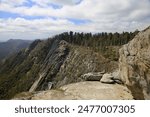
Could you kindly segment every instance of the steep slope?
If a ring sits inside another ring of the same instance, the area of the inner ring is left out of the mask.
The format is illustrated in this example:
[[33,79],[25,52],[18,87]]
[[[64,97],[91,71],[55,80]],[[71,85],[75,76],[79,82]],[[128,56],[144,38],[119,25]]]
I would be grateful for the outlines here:
[[18,52],[22,49],[28,47],[29,45],[32,41],[24,40],[11,39],[6,42],[0,42],[0,60],[5,59],[3,58],[7,57],[16,52]]
[[53,38],[55,39],[50,39],[42,41],[38,40],[34,41],[28,48],[23,50],[9,58],[0,66],[0,98],[3,99],[8,99],[12,98],[15,94],[26,91],[30,91],[31,92],[45,90],[53,88],[58,88],[61,86],[71,83],[82,81],[85,80],[80,77],[80,76],[84,74],[89,72],[106,71],[111,71],[117,68],[117,62],[114,62],[109,60],[105,58],[99,53],[94,52],[94,51],[87,47],[79,46],[71,44],[63,40]]
[[150,27],[148,27],[148,28],[142,31],[131,41],[127,44],[123,46],[120,50],[120,74],[121,78],[128,87],[130,88],[135,99],[150,99]]

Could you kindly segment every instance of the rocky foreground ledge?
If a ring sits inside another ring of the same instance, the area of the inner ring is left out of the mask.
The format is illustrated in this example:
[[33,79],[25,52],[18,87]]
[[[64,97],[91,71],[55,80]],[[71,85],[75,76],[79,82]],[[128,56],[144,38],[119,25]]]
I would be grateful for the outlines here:
[[87,81],[83,82],[75,83],[63,86],[58,89],[52,90],[43,91],[39,92],[29,93],[31,92],[25,92],[17,95],[12,99],[17,100],[19,99],[24,100],[22,99],[26,100],[28,99],[29,100],[81,100],[79,99],[86,100],[132,100],[133,98],[132,94],[131,93],[128,89],[128,88],[122,85],[118,84],[106,84],[96,81]]

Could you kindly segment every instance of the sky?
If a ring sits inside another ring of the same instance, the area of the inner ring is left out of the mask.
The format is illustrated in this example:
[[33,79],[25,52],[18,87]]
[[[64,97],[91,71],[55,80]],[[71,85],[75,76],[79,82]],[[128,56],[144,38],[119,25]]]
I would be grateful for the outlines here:
[[90,32],[94,33],[101,32],[113,32],[134,31],[137,29],[142,30],[150,25],[150,0],[0,0],[0,41],[5,41],[9,39],[42,39],[47,38],[60,33],[68,31],[85,32]]

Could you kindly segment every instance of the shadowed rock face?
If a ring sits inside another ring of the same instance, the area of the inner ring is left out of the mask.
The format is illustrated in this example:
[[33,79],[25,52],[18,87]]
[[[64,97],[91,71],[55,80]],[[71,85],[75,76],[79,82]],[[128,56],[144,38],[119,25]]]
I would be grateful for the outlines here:
[[130,88],[135,99],[150,99],[150,27],[148,27],[148,28],[138,34],[132,41],[125,45],[120,49],[120,57],[119,64],[121,80]]
[[59,70],[69,52],[69,50],[68,43],[62,40],[55,40],[50,39],[43,41],[37,40],[32,43],[28,48],[12,56],[11,58],[7,59],[0,69],[0,97],[3,98],[9,98],[15,94],[19,92],[26,91],[45,90],[49,88],[49,82],[53,81],[53,79]]

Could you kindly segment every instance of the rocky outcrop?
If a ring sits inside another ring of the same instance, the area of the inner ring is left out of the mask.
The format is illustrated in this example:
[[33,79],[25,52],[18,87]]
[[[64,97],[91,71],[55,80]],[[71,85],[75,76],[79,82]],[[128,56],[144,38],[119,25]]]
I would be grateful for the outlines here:
[[113,84],[117,83],[118,84],[123,84],[122,80],[119,78],[119,71],[118,70],[111,73],[105,73],[100,80],[101,83],[109,84]]
[[123,46],[120,50],[120,57],[119,61],[120,75],[121,79],[128,87],[132,92],[133,95],[135,99],[150,99],[150,27],[148,27],[148,28],[143,31],[142,31],[131,41],[127,44]]
[[87,81],[89,82],[85,81],[87,82],[83,82],[71,84],[63,86],[58,89],[45,91],[40,92],[28,93],[30,92],[24,93],[26,92],[17,95],[12,99],[23,99],[40,100],[82,100],[80,99],[85,100],[119,100],[117,99],[124,100],[132,100],[133,98],[133,97],[127,87],[121,85],[115,84],[112,85],[108,84],[103,84],[99,82],[93,81],[94,82]]
[[113,76],[111,74],[105,73],[107,74],[104,74],[101,80],[100,81],[100,82],[108,84],[114,84],[116,82],[113,80]]
[[[53,80],[54,86],[53,84],[53,88],[58,88],[64,85],[66,85],[72,83],[84,81],[88,80],[88,81],[92,80],[92,78],[96,80],[100,79],[101,75],[102,74],[98,73],[100,71],[104,71],[109,72],[117,68],[118,67],[118,63],[116,62],[110,61],[102,56],[101,54],[95,52],[89,48],[74,45],[70,45],[70,50],[68,54],[68,55],[63,63],[60,68],[60,69],[57,74]],[[97,75],[99,74],[99,76]],[[85,74],[87,75],[84,75]]]
[[105,72],[90,72],[92,73],[88,73],[81,76],[81,78],[85,80],[86,81],[100,81],[104,73]]
[[45,90],[49,89],[49,83],[53,81],[54,78],[59,71],[59,70],[66,58],[69,52],[69,45],[66,41],[62,40],[61,41],[55,40],[45,58],[41,66],[40,73],[39,71],[39,76],[37,76],[37,78],[34,82],[30,89],[28,90],[31,92],[38,90]]

